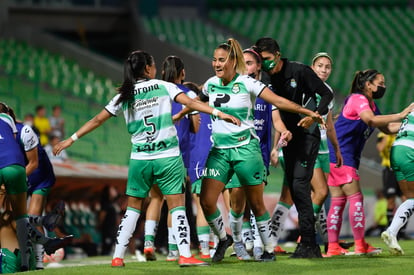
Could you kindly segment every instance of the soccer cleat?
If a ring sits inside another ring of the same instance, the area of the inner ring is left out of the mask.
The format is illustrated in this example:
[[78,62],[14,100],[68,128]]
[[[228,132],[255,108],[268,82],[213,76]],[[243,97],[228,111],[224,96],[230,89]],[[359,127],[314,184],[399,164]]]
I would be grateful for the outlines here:
[[267,262],[274,261],[276,260],[275,255],[272,251],[272,253],[270,253],[266,251],[264,251],[262,255],[260,257],[258,261],[263,262]]
[[281,255],[285,255],[290,253],[285,250],[280,246],[276,246],[274,249],[274,254],[279,255],[277,254]]
[[111,266],[114,267],[123,267],[125,266],[124,262],[122,258],[116,258],[112,259],[112,261]]
[[338,242],[340,247],[344,249],[348,249],[352,247],[353,245],[354,247],[354,242],[348,242],[344,240],[339,240],[339,242]]
[[209,263],[199,260],[195,258],[193,257],[195,256],[188,257],[180,256],[178,260],[178,265],[179,263],[180,267],[197,266],[208,266],[209,264]]
[[365,242],[365,240],[356,240],[355,243],[355,251],[354,249],[355,255],[366,255],[371,256],[380,254],[382,251],[382,249],[380,248],[376,248]]
[[238,259],[244,261],[251,260],[251,258],[247,251],[246,250],[244,245],[243,242],[239,241],[241,242],[235,242],[233,246],[234,252],[235,252]]
[[156,261],[156,258],[155,251],[154,247],[144,247],[144,252],[143,250],[146,260],[149,261]]
[[381,237],[381,238],[385,243],[388,247],[391,254],[396,255],[404,255],[404,251],[403,250],[398,243],[397,238],[391,234],[387,229],[386,231],[382,232]]
[[49,231],[53,231],[57,226],[62,225],[65,212],[65,205],[64,201],[59,201],[51,213],[47,214],[42,220],[42,225]]
[[290,258],[322,258],[322,253],[321,255],[320,247],[316,244],[309,244],[299,243],[296,248],[292,255],[291,254]]
[[222,260],[223,259],[227,248],[231,246],[233,242],[232,236],[227,234],[226,239],[227,240],[220,240],[218,244],[214,255],[212,259],[212,262],[218,262]]
[[177,261],[179,257],[179,253],[178,250],[173,250],[169,251],[169,252],[166,258],[166,261]]
[[263,253],[263,248],[261,247],[254,247],[253,250],[253,254],[255,261],[260,261],[260,259]]
[[73,235],[69,235],[62,238],[50,238],[47,242],[43,244],[45,253],[49,255],[53,254],[54,252],[60,248],[64,247],[67,245],[71,244],[71,243],[73,239]]
[[350,252],[347,250],[342,248],[339,244],[340,243],[329,243],[328,245],[328,249],[326,253],[326,254],[323,255],[323,257],[328,257],[344,255],[348,254]]

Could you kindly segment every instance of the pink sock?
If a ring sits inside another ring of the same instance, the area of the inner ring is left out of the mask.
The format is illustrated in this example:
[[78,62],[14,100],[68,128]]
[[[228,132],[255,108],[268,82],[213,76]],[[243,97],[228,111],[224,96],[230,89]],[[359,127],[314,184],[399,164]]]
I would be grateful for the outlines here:
[[357,193],[349,196],[347,196],[347,198],[349,202],[349,218],[355,241],[356,240],[360,240],[364,239],[365,225],[365,219],[363,203],[363,196],[361,192]]
[[339,235],[342,223],[342,217],[344,209],[346,203],[346,199],[345,195],[340,197],[332,197],[331,200],[331,205],[328,214],[327,218],[328,238],[329,243],[337,243],[339,238]]

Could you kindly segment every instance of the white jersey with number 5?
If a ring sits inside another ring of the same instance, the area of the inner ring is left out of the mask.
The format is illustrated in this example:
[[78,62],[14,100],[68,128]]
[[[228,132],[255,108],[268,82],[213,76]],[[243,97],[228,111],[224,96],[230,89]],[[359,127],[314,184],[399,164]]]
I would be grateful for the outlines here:
[[131,159],[153,159],[171,157],[180,155],[178,143],[177,133],[172,120],[171,109],[172,101],[175,100],[176,96],[183,92],[177,86],[171,83],[155,79],[150,80],[143,80],[136,82],[134,90],[134,97],[132,101],[119,104],[115,104],[120,95],[116,95],[108,104],[105,109],[114,116],[123,113],[126,121],[128,131],[131,135],[132,150],[131,153]]
[[249,143],[251,137],[258,138],[254,129],[254,104],[256,99],[267,85],[246,75],[236,75],[232,81],[224,87],[222,84],[222,80],[215,76],[209,79],[204,85],[202,93],[209,98],[209,105],[214,108],[236,117],[241,120],[241,127],[212,116],[212,128],[213,146],[217,148],[232,148],[241,146]]

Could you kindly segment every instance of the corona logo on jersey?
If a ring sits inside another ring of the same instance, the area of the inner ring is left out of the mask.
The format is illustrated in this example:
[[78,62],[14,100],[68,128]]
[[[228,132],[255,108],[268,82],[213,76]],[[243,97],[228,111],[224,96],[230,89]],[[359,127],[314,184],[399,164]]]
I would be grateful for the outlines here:
[[240,87],[238,83],[237,83],[233,85],[232,90],[233,93],[239,93],[240,91]]

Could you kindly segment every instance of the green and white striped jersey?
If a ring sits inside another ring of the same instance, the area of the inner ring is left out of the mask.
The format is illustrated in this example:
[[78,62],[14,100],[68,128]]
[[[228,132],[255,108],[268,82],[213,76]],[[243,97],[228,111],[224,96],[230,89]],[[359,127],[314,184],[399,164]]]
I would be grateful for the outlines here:
[[[326,129],[322,129],[321,127],[319,128],[321,137],[320,145],[319,149],[318,154],[328,154],[329,152],[327,136]],[[329,103],[328,108],[330,112],[333,109],[334,105],[334,100],[333,100]],[[319,94],[316,94],[317,102],[318,105],[319,103],[321,98]],[[331,92],[333,93],[333,91],[331,87],[325,82],[324,84],[328,87]],[[327,113],[326,115],[323,115],[324,120],[326,121],[327,117]]]
[[119,97],[119,94],[112,99],[105,108],[109,112],[114,115],[118,115],[123,112],[126,122],[128,131],[131,135],[132,150],[130,158],[139,160],[163,158],[180,155],[179,146],[176,129],[174,126],[171,113],[172,109],[172,102],[178,94],[183,92],[174,84],[160,80],[154,79],[150,80],[143,80],[136,82],[134,90],[134,99],[128,103],[124,102],[115,106],[115,104]]
[[413,111],[403,120],[399,130],[397,134],[396,140],[394,142],[392,146],[395,146],[400,145],[409,147],[413,149],[414,149],[414,111]]
[[238,118],[241,122],[241,127],[220,119],[212,115],[212,130],[213,146],[217,148],[232,148],[241,146],[249,143],[251,137],[258,138],[254,129],[254,103],[256,99],[266,86],[265,84],[246,75],[239,75],[237,74],[231,82],[225,86],[222,85],[222,80],[215,76],[207,80],[204,85],[202,93],[209,98],[209,105],[212,107]]

